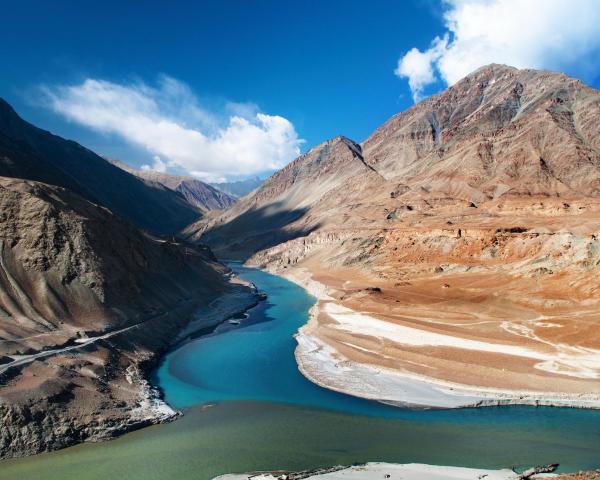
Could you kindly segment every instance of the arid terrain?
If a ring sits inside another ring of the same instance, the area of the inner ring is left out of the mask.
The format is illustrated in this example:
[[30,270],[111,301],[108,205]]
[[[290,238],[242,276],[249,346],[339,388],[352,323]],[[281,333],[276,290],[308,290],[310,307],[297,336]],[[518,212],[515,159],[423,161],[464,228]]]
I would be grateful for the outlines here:
[[235,257],[282,274],[306,286],[319,299],[308,325],[299,332],[296,356],[302,372],[317,384],[356,395],[396,403],[438,407],[518,403],[600,407],[599,271],[600,267],[600,126],[600,93],[563,74],[491,65],[473,73],[450,88],[391,118],[360,145],[342,136],[322,143],[266,180],[261,187],[223,213],[209,215],[187,229],[188,236],[210,244],[218,256]]
[[[200,212],[176,192],[154,182],[142,180],[114,166],[83,147],[38,129],[20,119],[11,107],[0,101],[0,172],[8,176],[0,176],[0,420],[0,458],[22,456],[65,447],[79,442],[103,440],[133,429],[174,418],[178,414],[165,404],[148,382],[148,375],[162,354],[181,334],[192,319],[198,327],[212,326],[258,302],[254,287],[233,278],[206,246],[190,244],[175,238],[179,222],[200,216]],[[157,236],[147,231],[171,232],[171,236]],[[55,184],[41,183],[40,178]]]

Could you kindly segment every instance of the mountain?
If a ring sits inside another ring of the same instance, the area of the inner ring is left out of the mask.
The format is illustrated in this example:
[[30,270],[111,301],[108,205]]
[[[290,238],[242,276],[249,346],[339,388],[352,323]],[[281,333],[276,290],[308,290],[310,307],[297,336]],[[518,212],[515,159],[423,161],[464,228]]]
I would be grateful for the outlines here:
[[232,208],[217,216],[190,226],[186,233],[198,239],[203,230],[207,230],[202,237],[203,241],[211,243],[216,250],[227,256],[246,258],[256,252],[297,237],[303,237],[322,226],[322,222],[336,221],[337,216],[330,218],[316,214],[322,209],[329,212],[351,195],[352,189],[359,186],[366,187],[375,188],[382,177],[364,161],[360,146],[345,137],[337,137],[319,145],[289,164],[269,178],[251,194],[241,199]]
[[0,458],[25,455],[64,447],[81,441],[106,439],[125,431],[165,420],[175,415],[150,388],[147,379],[160,354],[166,350],[188,322],[192,313],[201,309],[205,328],[223,320],[228,311],[257,303],[251,289],[229,281],[226,267],[218,263],[207,247],[165,240],[141,231],[110,211],[64,188],[28,180],[0,177],[0,359],[0,416],[3,426],[0,435]]
[[475,72],[441,94],[434,96],[395,116],[374,132],[364,143],[364,152],[370,164],[387,179],[410,179],[415,187],[420,183],[440,193],[470,201],[482,201],[508,195],[599,195],[600,181],[597,161],[600,147],[600,128],[597,124],[598,92],[563,74],[532,70],[520,70],[500,65],[491,65]]
[[116,167],[91,151],[72,141],[68,141],[36,127],[21,119],[9,104],[0,98],[0,176],[20,178],[61,186],[105,207],[140,227],[159,234],[173,234],[201,216],[200,212],[186,201],[181,195],[161,185],[140,179]]
[[126,171],[144,180],[160,184],[182,195],[188,203],[204,211],[220,210],[228,208],[236,202],[236,198],[210,185],[191,177],[174,175],[150,170],[137,170],[122,162],[108,160],[113,164]]
[[360,145],[342,136],[322,143],[267,179],[258,189],[221,214],[200,220],[185,230],[190,239],[206,241],[218,256],[241,259],[287,276],[309,288],[319,299],[308,325],[299,332],[296,356],[302,373],[320,385],[364,397],[400,403],[434,406],[515,403],[600,406],[599,288],[595,280],[600,272],[600,92],[564,74],[491,65],[477,70],[448,89],[392,117]]
[[247,179],[238,181],[230,182],[211,183],[212,186],[234,197],[239,198],[244,196],[251,192],[259,186],[263,182],[257,177]]

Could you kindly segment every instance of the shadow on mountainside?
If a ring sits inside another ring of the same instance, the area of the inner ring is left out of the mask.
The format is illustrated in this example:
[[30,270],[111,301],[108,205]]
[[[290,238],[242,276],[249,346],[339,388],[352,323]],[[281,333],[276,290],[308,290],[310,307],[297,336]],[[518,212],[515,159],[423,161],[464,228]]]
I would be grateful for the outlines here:
[[0,97],[0,176],[30,180],[63,187],[94,203],[99,204],[137,226],[157,234],[172,235],[202,216],[201,211],[187,202],[181,194],[173,191],[160,184],[141,179],[112,164],[93,152],[73,141],[67,140],[36,127],[22,119],[9,104]]
[[225,223],[215,225],[201,237],[201,241],[209,245],[218,257],[245,261],[257,251],[263,250],[293,239],[305,236],[319,228],[320,224],[316,224],[308,226],[288,227],[302,218],[307,212],[309,208],[304,208],[288,210],[284,209],[282,201],[273,204],[256,209],[249,210]]

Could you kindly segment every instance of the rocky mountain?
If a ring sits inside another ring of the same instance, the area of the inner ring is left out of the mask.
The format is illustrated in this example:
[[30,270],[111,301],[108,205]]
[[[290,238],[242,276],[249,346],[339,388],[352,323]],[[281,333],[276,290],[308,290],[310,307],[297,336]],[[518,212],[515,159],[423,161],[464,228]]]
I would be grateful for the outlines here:
[[175,175],[149,170],[137,170],[122,162],[118,161],[110,161],[115,165],[124,170],[146,181],[155,182],[180,194],[185,198],[187,202],[203,211],[222,210],[230,207],[236,202],[236,198],[206,183],[191,177]]
[[[274,270],[306,285],[320,298],[311,320],[298,337],[297,359],[304,374],[321,385],[366,397],[402,403],[449,405],[504,403],[600,404],[600,373],[599,298],[600,249],[597,242],[600,223],[600,92],[560,73],[492,65],[479,69],[446,90],[392,117],[361,144],[341,137],[322,143],[269,178],[255,191],[228,210],[195,223],[186,230],[190,238],[208,242],[221,257],[236,258]],[[406,385],[416,380],[418,396],[412,398]]]
[[365,163],[360,146],[345,137],[337,137],[315,147],[266,180],[252,195],[248,195],[222,214],[190,226],[186,232],[196,239],[206,230],[202,237],[203,241],[212,243],[221,253],[246,258],[253,253],[297,237],[304,237],[330,219],[317,213],[323,209],[328,210],[339,202],[336,198],[350,198],[353,188],[358,187],[357,178],[363,187],[370,184],[373,189],[382,178],[372,167]]
[[364,152],[369,164],[387,179],[409,180],[413,189],[423,187],[454,198],[477,202],[508,195],[598,195],[600,191],[598,163],[600,129],[597,124],[598,92],[563,74],[532,70],[519,70],[499,65],[490,65],[475,72],[441,94],[434,96],[395,116],[374,132],[364,143]]
[[66,140],[36,127],[21,119],[9,104],[0,98],[0,176],[20,178],[61,186],[70,190],[95,203],[100,204],[140,227],[156,233],[167,234],[175,233],[191,222],[199,218],[202,214],[179,194],[159,184],[146,181],[121,170],[93,152],[72,141]]
[[[182,194],[153,180],[139,178],[117,167],[83,147],[39,129],[22,120],[7,103],[0,101],[0,420],[0,458],[26,455],[56,449],[80,442],[102,440],[141,426],[167,420],[176,415],[151,387],[146,378],[160,356],[188,326],[193,313],[201,312],[198,327],[208,327],[256,303],[256,294],[250,286],[229,278],[228,269],[216,260],[209,248],[173,239],[183,226],[202,215],[200,209],[188,203]],[[213,199],[229,199],[215,190]]]
[[160,401],[145,378],[156,360],[188,322],[193,311],[204,309],[202,320],[207,326],[222,320],[229,310],[241,309],[256,302],[255,296],[247,286],[229,281],[226,267],[218,263],[206,247],[165,240],[143,232],[105,208],[95,204],[64,188],[28,180],[0,177],[0,356],[3,360],[0,366],[0,458],[36,453],[63,447],[82,441],[109,438],[121,432],[170,418],[176,414]]
[[212,186],[236,198],[240,198],[246,195],[251,192],[259,186],[263,182],[257,177],[247,179],[238,181],[230,182],[211,183]]

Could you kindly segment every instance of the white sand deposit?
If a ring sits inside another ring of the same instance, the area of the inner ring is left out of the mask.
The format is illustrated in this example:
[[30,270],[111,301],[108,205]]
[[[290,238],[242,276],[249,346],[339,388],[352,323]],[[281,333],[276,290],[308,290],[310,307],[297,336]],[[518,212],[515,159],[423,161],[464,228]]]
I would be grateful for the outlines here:
[[[497,470],[490,470],[420,464],[367,463],[366,465],[354,466],[327,473],[317,473],[306,478],[318,478],[324,480],[379,480],[383,479],[396,480],[492,480],[513,480],[518,476],[512,471],[507,469]],[[251,473],[249,474],[231,474],[218,477],[213,480],[275,480],[283,477],[275,473]],[[553,474],[541,474],[531,478],[553,477]]]

